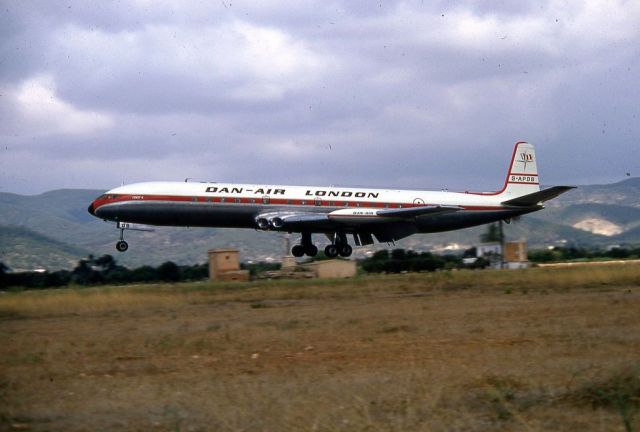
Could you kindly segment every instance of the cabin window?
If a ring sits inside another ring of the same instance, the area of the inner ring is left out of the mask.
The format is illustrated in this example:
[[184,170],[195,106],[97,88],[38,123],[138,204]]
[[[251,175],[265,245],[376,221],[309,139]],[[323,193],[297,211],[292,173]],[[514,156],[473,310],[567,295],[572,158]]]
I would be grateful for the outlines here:
[[241,199],[239,198],[235,198],[235,202],[237,203],[241,203]]
[[290,200],[287,200],[287,204],[293,204],[292,200],[288,199]]
[[306,205],[306,201],[302,200],[304,201],[301,201],[301,205]]
[[316,198],[315,201],[315,205],[317,206],[321,206],[322,204],[322,200],[320,198]]
[[209,197],[205,200],[208,202],[212,202],[212,199],[213,198]]
[[268,196],[264,196],[262,199],[263,204],[265,204],[265,205],[270,203],[270,198]]
[[222,203],[226,202],[225,201],[225,198],[221,198],[220,201]]
[[256,200],[252,198],[251,200],[250,198],[250,202],[252,203],[255,203],[256,201]]

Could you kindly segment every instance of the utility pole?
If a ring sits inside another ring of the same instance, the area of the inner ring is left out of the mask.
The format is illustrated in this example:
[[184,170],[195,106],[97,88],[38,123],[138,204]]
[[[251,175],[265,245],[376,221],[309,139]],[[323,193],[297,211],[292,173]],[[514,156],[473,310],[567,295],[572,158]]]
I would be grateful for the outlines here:
[[499,228],[500,250],[500,268],[504,270],[504,253],[505,245],[504,236],[503,225],[504,221],[500,219],[499,224]]

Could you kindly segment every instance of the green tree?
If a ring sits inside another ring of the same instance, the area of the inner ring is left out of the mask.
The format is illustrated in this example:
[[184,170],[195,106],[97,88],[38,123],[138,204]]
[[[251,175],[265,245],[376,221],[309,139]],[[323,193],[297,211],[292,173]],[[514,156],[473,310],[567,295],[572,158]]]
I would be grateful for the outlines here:
[[116,262],[114,258],[110,254],[106,254],[98,258],[93,259],[93,264],[96,266],[101,267],[102,272],[108,272],[116,268]]
[[500,229],[499,223],[493,223],[487,226],[487,231],[481,235],[480,240],[483,242],[502,242],[502,237]]
[[92,268],[93,256],[89,256],[88,260],[83,259],[79,261],[77,265],[72,272],[71,280],[75,283],[82,285],[94,284],[102,281],[102,277],[101,273],[97,271]]
[[179,280],[180,274],[179,268],[174,262],[168,261],[159,266],[157,270],[158,276],[160,280],[170,282]]
[[376,260],[385,260],[389,259],[389,253],[387,249],[377,250],[372,256],[371,259]]
[[0,287],[4,287],[6,286],[4,285],[8,283],[7,271],[8,273],[9,268],[2,262],[0,262]]

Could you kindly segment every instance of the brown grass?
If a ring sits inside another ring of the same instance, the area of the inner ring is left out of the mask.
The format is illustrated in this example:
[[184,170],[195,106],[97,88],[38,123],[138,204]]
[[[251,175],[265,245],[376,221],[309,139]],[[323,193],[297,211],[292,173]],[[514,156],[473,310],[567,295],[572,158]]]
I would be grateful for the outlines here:
[[0,430],[153,430],[164,431],[309,430],[424,431],[557,430],[638,430],[636,372],[640,363],[640,266],[607,266],[575,269],[537,269],[507,272],[459,272],[358,278],[350,281],[266,282],[234,285],[194,284],[99,288],[7,294],[0,296]]

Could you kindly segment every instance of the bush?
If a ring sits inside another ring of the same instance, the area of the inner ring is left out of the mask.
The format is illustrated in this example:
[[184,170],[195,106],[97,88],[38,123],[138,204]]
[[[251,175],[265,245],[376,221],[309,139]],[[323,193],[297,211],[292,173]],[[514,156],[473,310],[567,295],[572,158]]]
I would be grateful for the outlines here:
[[123,284],[135,282],[153,282],[160,281],[169,282],[202,280],[208,278],[208,264],[198,264],[191,266],[179,266],[172,262],[166,262],[156,268],[151,266],[144,266],[131,270],[117,264],[116,260],[110,255],[104,255],[97,258],[90,256],[79,261],[75,268],[71,272],[64,270],[53,272],[33,272],[9,273],[6,266],[0,266],[0,289],[6,289],[16,287],[31,289],[51,288],[66,286],[72,283],[78,285]]
[[180,272],[178,267],[174,262],[168,261],[159,266],[157,270],[158,277],[160,280],[170,282],[179,280],[180,276]]
[[427,271],[433,271],[446,268],[458,268],[462,266],[461,258],[451,255],[440,256],[425,252],[419,254],[414,251],[406,251],[403,249],[393,249],[390,254],[385,250],[376,252],[373,256],[362,261],[361,266],[366,272],[373,273],[378,273],[382,272],[391,273],[398,273],[408,271],[414,272]]

